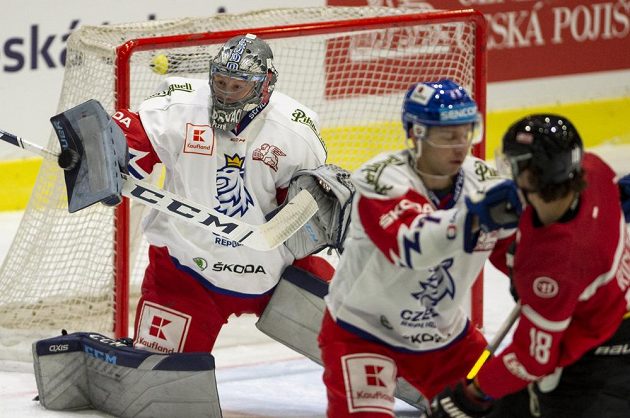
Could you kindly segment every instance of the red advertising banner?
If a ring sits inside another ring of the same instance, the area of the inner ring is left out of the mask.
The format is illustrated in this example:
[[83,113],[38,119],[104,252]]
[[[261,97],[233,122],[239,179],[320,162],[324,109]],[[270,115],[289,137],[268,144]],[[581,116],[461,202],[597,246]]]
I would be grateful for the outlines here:
[[630,69],[630,0],[614,0],[599,2],[580,0],[430,0],[426,1],[410,0],[327,0],[327,4],[333,6],[380,6],[413,8],[456,9],[474,8],[483,13],[488,22],[488,81],[492,82],[625,69]]
[[414,24],[397,23],[386,29],[367,29],[364,33],[343,34],[327,39],[325,60],[326,76],[325,92],[328,99],[359,97],[367,95],[381,95],[406,91],[412,83],[416,82],[420,74],[432,80],[447,77],[471,87],[476,81],[478,61],[473,58],[477,49],[482,49],[481,41],[477,38],[477,25],[485,23],[481,15],[470,10],[466,13],[453,13],[453,11],[432,14],[433,19],[409,22]]

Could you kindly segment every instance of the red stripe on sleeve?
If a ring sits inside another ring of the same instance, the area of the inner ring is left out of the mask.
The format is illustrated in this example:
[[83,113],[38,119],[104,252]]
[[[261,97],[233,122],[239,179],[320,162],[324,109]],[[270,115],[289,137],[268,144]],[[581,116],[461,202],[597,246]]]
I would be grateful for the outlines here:
[[365,196],[359,196],[358,209],[360,221],[367,235],[388,259],[393,262],[391,252],[399,256],[398,231],[403,226],[408,227],[419,214],[433,212],[433,207],[426,197],[410,189],[405,195],[391,199],[372,199]]
[[125,135],[130,151],[130,166],[140,169],[140,178],[152,172],[154,165],[161,162],[150,141],[145,131],[140,118],[138,114],[127,109],[119,109],[112,117],[117,123]]

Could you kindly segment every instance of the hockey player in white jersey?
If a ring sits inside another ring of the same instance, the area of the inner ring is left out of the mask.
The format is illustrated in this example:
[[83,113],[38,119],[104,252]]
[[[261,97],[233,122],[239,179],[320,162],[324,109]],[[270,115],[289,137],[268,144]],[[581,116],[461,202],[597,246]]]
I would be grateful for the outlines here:
[[[156,164],[162,163],[166,169],[164,188],[179,195],[251,224],[263,224],[266,215],[284,201],[287,185],[297,170],[314,168],[325,163],[326,151],[318,130],[318,117],[312,110],[274,89],[278,74],[273,64],[273,54],[268,44],[254,35],[249,34],[228,39],[210,64],[210,79],[166,78],[158,91],[143,102],[135,113],[127,109],[119,109],[113,117],[126,134],[131,156],[128,171],[140,180],[150,174]],[[161,353],[182,352],[210,352],[220,330],[231,314],[261,313],[284,269],[295,261],[285,245],[264,253],[247,247],[153,210],[142,224],[149,245],[149,264],[146,270],[135,322],[135,345]],[[332,274],[332,269],[326,264],[320,275]]]
[[517,222],[520,205],[513,181],[502,178],[483,161],[468,154],[472,143],[481,140],[481,120],[476,104],[462,87],[450,80],[414,84],[405,95],[402,111],[403,125],[408,137],[409,149],[380,155],[365,163],[351,176],[356,188],[348,237],[326,301],[327,308],[319,338],[325,370],[324,381],[327,387],[329,417],[362,416],[393,416],[394,392],[397,377],[403,377],[430,400],[445,384],[466,375],[487,344],[483,336],[468,319],[464,307],[466,296],[489,256],[499,264],[505,263],[504,250]]

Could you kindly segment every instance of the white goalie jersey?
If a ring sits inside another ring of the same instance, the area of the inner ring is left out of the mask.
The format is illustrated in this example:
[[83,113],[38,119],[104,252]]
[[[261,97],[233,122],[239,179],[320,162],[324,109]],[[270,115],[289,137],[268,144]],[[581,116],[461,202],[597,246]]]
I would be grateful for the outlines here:
[[[113,116],[127,136],[131,155],[129,170],[134,177],[142,178],[148,175],[156,163],[162,162],[166,168],[165,189],[247,223],[256,225],[266,222],[265,215],[275,209],[284,197],[283,193],[295,171],[305,168],[313,168],[325,163],[326,151],[319,135],[317,117],[313,111],[280,92],[274,92],[266,106],[260,106],[249,113],[234,132],[213,129],[210,125],[211,99],[208,81],[174,77],[166,79],[160,91],[144,101],[136,114],[128,111],[119,111]],[[167,248],[179,268],[189,273],[207,287],[223,292],[246,296],[265,293],[275,286],[284,268],[294,260],[284,245],[267,252],[257,251],[221,237],[212,235],[206,230],[153,210],[143,223],[146,238],[151,245]]]
[[340,326],[363,337],[383,343],[397,350],[418,352],[435,350],[447,345],[463,334],[469,322],[463,307],[465,298],[497,242],[507,245],[513,230],[501,230],[486,234],[482,232],[475,242],[469,232],[465,197],[503,180],[481,160],[471,156],[467,157],[456,178],[454,192],[438,199],[424,185],[414,169],[408,150],[378,156],[365,164],[353,174],[352,179],[356,187],[349,234],[345,242],[345,248],[326,299],[328,310]]

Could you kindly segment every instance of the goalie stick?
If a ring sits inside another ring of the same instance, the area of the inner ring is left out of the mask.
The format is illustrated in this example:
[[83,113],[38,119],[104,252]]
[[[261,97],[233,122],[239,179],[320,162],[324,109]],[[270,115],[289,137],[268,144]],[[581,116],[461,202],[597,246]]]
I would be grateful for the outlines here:
[[[203,227],[215,234],[237,242],[245,246],[261,251],[269,251],[279,246],[302,227],[318,210],[317,203],[307,190],[303,190],[292,199],[266,223],[259,225],[252,225],[233,218],[145,182],[134,179],[121,172],[124,181],[122,194],[143,204],[187,222]],[[28,142],[22,138],[0,129],[0,140],[48,158],[58,159],[60,166],[65,164],[58,155],[36,144]]]

